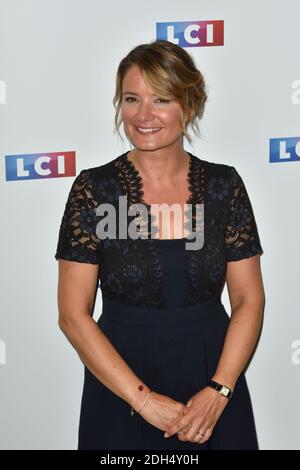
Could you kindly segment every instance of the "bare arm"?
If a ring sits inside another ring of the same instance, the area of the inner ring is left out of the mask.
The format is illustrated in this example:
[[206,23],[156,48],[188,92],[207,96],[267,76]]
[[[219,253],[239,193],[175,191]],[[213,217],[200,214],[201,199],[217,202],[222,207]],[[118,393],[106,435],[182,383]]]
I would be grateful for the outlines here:
[[216,371],[212,379],[234,389],[237,380],[247,363],[255,347],[261,328],[265,298],[260,263],[260,255],[255,256],[237,261],[232,261],[227,263],[227,274],[226,279],[231,306],[231,320],[227,332],[222,353],[220,357]]
[[[232,310],[230,322],[227,331],[222,352],[219,359],[217,367],[212,379],[233,389],[250,356],[256,344],[262,323],[264,300],[264,292],[260,267],[259,254],[255,256],[237,261],[230,261],[227,265],[227,274],[226,278]],[[179,440],[204,443],[209,439],[218,420],[229,400],[207,386],[194,395],[188,402],[190,407],[189,412],[175,420],[166,429],[165,437],[169,437],[180,431],[185,434],[178,434]],[[197,430],[201,431],[202,437],[200,442]],[[186,431],[189,425],[190,429]]]
[[98,265],[64,260],[60,259],[59,264],[58,295],[59,325],[61,329],[76,350],[81,360],[98,379],[114,393],[131,405],[136,411],[140,408],[150,388],[143,384],[145,389],[139,392],[138,387],[142,382],[123,359],[104,333],[100,329],[92,316],[95,299],[99,269]]

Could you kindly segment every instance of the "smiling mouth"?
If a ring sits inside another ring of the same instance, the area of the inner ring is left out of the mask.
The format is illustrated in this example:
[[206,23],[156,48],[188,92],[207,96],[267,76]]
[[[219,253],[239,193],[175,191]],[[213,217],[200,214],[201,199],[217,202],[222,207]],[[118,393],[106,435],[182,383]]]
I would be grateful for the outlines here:
[[163,128],[143,128],[135,127],[135,130],[141,135],[152,135],[157,133]]

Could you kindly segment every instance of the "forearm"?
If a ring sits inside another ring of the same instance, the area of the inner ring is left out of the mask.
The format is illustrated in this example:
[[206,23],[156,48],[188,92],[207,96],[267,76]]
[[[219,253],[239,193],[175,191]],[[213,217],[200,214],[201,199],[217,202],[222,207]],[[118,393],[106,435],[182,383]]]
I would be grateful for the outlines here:
[[[61,320],[59,326],[77,352],[81,360],[94,375],[101,382],[114,393],[132,406],[135,410],[139,409],[148,393],[149,389],[137,376],[128,365],[90,315],[77,315],[75,320]],[[141,391],[137,388],[142,383],[145,388]]]
[[257,342],[262,322],[263,308],[262,303],[257,303],[253,304],[247,303],[241,304],[232,310],[230,322],[227,331],[222,352],[215,372],[212,379],[233,389],[241,373],[244,369],[252,353]]

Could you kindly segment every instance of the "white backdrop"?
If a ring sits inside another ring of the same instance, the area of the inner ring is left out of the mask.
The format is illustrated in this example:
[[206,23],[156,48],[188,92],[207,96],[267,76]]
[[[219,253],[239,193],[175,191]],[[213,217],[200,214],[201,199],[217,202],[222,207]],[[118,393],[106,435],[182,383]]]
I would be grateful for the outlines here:
[[[82,169],[108,162],[128,149],[130,144],[121,142],[113,132],[114,109],[112,104],[117,66],[122,58],[136,45],[157,39],[155,23],[224,20],[224,46],[186,47],[206,79],[209,95],[205,113],[200,125],[202,138],[195,138],[192,147],[185,141],[185,148],[203,159],[235,166],[245,181],[253,206],[264,252],[261,259],[266,297],[264,328],[256,353],[247,372],[261,449],[300,449],[299,418],[300,325],[298,296],[299,264],[299,200],[300,142],[300,108],[299,29],[300,3],[295,0],[277,1],[199,0],[164,2],[157,0],[142,2],[135,0],[104,2],[97,0],[0,0],[0,83],[1,225],[0,410],[0,449],[76,449],[83,367],[75,351],[58,328],[56,295],[57,281],[57,263],[54,257],[60,223],[67,195],[74,177],[23,178],[7,181],[5,156],[76,152],[76,175]],[[280,150],[286,157],[270,162],[270,139],[280,139]],[[101,296],[98,295],[95,311],[97,319],[101,310]],[[229,312],[228,294],[225,290],[222,301]]]

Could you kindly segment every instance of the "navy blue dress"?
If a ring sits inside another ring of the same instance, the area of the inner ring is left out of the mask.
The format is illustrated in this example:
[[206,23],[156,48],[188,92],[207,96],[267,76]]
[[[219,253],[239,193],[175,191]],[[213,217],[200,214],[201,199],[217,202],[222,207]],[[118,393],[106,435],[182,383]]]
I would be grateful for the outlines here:
[[[71,187],[62,219],[55,258],[100,265],[99,276],[102,299],[102,311],[96,322],[130,367],[150,389],[184,403],[207,384],[214,374],[222,349],[230,318],[220,299],[225,281],[227,262],[239,260],[263,253],[251,203],[241,176],[233,166],[203,160],[189,152],[188,186],[191,193],[187,202],[193,206],[188,226],[195,231],[198,204],[204,206],[203,245],[198,249],[186,249],[188,238],[167,240],[155,239],[155,221],[149,204],[145,203],[141,176],[127,156],[128,151],[106,164],[81,171]],[[258,444],[251,401],[244,373],[238,379],[233,396],[226,406],[214,429],[211,439],[202,444],[179,441],[176,435],[166,439],[163,432],[147,422],[138,413],[130,414],[130,405],[112,392],[84,366],[85,375],[81,406],[78,441],[78,450],[222,450],[258,450]],[[145,238],[120,237],[119,214],[121,196],[125,196],[128,206],[142,202],[148,209],[146,218],[142,213],[127,216],[127,223],[135,222]],[[116,210],[116,229],[109,232],[107,238],[99,237],[99,224],[103,223],[105,215],[97,210],[97,206],[109,202]]]

